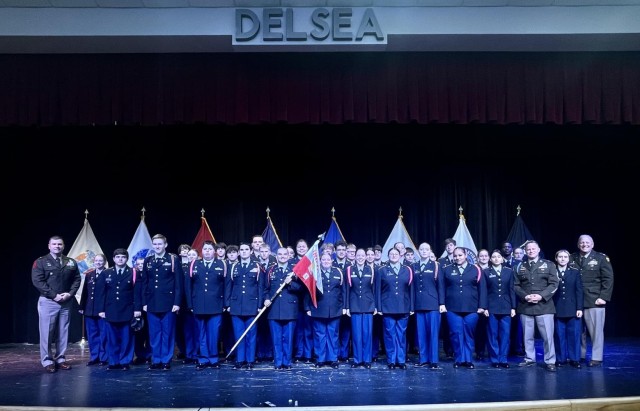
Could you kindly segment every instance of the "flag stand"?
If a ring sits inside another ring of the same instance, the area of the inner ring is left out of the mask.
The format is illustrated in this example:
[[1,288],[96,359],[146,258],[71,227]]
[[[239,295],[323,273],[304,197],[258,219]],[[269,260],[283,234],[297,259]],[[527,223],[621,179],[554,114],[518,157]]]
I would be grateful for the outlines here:
[[87,341],[85,337],[85,317],[86,316],[82,315],[82,335],[81,340],[77,343],[83,348],[87,345]]
[[[236,342],[231,348],[225,358],[228,358],[235,349],[243,339],[260,317],[266,310],[267,306],[263,306],[263,307],[259,312],[254,319],[239,338]],[[284,281],[269,300],[272,301],[278,296],[286,285],[286,281]],[[291,277],[296,274],[292,272],[287,276]]]

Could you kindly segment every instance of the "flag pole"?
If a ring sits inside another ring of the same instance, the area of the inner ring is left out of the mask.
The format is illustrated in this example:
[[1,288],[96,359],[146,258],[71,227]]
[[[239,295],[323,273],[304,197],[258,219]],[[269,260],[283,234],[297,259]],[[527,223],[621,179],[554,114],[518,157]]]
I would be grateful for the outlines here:
[[[85,334],[85,317],[83,313],[82,316],[82,334],[81,339],[78,343],[81,348],[84,348],[87,344],[87,340]],[[89,219],[88,218],[88,213],[89,215],[88,209],[85,209],[85,220]]]
[[[228,358],[250,330],[260,317],[266,310],[267,306],[263,306],[259,311],[257,315],[236,342],[231,348],[225,358]],[[271,302],[279,295],[287,284],[286,278],[270,299]],[[292,277],[296,273],[292,272],[287,277]]]

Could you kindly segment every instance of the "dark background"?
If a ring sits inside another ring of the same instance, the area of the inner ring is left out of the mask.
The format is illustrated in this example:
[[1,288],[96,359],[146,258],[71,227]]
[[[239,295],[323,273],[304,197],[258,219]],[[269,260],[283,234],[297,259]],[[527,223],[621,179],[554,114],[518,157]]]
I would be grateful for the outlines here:
[[[612,302],[608,305],[606,334],[610,336],[639,336],[638,320],[623,309],[634,307],[638,282],[630,270],[633,253],[624,257],[620,250],[632,250],[636,227],[633,196],[636,189],[639,126],[593,125],[388,124],[297,125],[287,124],[227,125],[1,127],[0,131],[6,143],[0,155],[2,162],[3,224],[6,255],[0,312],[0,342],[38,342],[37,294],[29,279],[32,261],[46,252],[50,235],[63,235],[68,252],[83,225],[85,208],[89,210],[89,221],[104,252],[109,256],[115,247],[128,247],[139,221],[143,205],[146,209],[146,222],[151,234],[162,233],[169,238],[169,250],[175,253],[179,244],[192,242],[199,228],[201,207],[217,240],[236,245],[265,230],[267,206],[283,244],[294,244],[299,237],[311,241],[330,226],[332,206],[345,238],[359,246],[383,245],[397,219],[399,207],[414,244],[427,240],[440,255],[444,239],[453,235],[458,225],[458,207],[463,207],[468,227],[477,247],[491,250],[507,237],[520,204],[523,220],[549,259],[562,247],[574,252],[579,234],[592,234],[596,250],[610,255],[616,277]],[[75,313],[71,328],[71,342],[81,339],[80,316]]]

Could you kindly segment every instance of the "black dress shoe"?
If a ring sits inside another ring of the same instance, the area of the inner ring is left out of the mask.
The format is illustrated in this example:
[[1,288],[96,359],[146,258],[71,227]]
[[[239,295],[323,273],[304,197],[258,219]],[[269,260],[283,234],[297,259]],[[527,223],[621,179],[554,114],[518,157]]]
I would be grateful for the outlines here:
[[69,363],[65,361],[66,362],[61,362],[56,364],[56,367],[59,369],[65,370],[69,370],[72,368],[70,364]]
[[358,368],[359,366],[359,364],[354,362],[350,364],[350,368]]
[[98,365],[100,361],[97,359],[93,360],[91,360],[86,363],[86,366],[89,366]]
[[106,361],[101,361],[97,364],[100,366],[104,366],[108,365],[108,362]]
[[501,363],[499,364],[500,368],[506,368],[504,369],[510,368],[510,365],[507,363]]
[[121,369],[125,371],[129,370],[130,368],[130,366],[128,365],[121,365]]
[[473,363],[471,362],[468,362],[464,363],[464,366],[469,369],[474,369],[475,367]]
[[586,365],[589,367],[601,367],[602,365],[602,361],[592,360]]
[[293,368],[292,367],[291,365],[285,365],[281,366],[281,368],[283,371],[289,371]]
[[282,370],[283,368],[284,367],[280,365],[278,366],[274,366],[274,370]]
[[427,367],[431,364],[428,362],[421,362],[423,363],[418,363],[414,364],[414,367]]
[[498,363],[493,363],[492,362],[491,367],[495,368],[499,368],[500,366],[500,364]]
[[401,370],[406,370],[407,368],[406,364],[404,363],[398,363],[397,365],[396,363],[396,368],[403,369]]
[[365,362],[364,364],[364,368],[369,369],[371,369],[371,363],[369,363]]
[[339,362],[332,362],[330,365],[331,367],[335,369],[339,368]]
[[209,363],[206,365],[210,368],[216,369],[220,369],[221,365],[220,366],[220,362],[216,362],[214,363]]
[[388,364],[388,368],[391,369],[395,369],[395,364]]
[[157,370],[162,369],[163,364],[161,363],[152,363],[148,368],[148,370]]
[[244,362],[236,362],[233,367],[233,369],[241,369],[247,364]]
[[169,363],[165,363],[163,364],[162,365],[162,370],[170,370],[171,368],[171,364]]
[[195,367],[196,370],[201,371],[209,367],[210,364],[208,363],[197,363]]
[[108,370],[118,370],[122,369],[122,366],[120,364],[117,364],[113,365],[109,365],[105,368]]
[[545,369],[548,371],[552,372],[556,372],[556,366],[553,364],[546,364]]
[[562,367],[567,365],[568,364],[567,361],[558,361],[555,363],[556,367]]
[[323,364],[322,362],[316,362],[315,366],[314,364],[315,368],[320,368],[324,365]]
[[463,365],[464,364],[458,363],[460,362],[456,362],[453,364],[453,368],[457,368],[456,369]]
[[245,368],[250,370],[254,369],[255,365],[256,364],[252,362],[248,362],[247,364],[246,362]]
[[570,361],[570,365],[575,368],[580,369],[582,368],[581,364],[577,361]]
[[440,369],[439,365],[437,364],[439,363],[431,363],[429,366],[430,369],[435,370]]
[[55,366],[54,364],[50,364],[44,367],[44,368],[47,373],[55,373],[57,371]]

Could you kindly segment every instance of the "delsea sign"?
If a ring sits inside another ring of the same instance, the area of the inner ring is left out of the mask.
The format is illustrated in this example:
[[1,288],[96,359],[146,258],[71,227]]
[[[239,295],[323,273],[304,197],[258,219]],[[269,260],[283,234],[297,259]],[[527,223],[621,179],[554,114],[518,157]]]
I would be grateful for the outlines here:
[[235,34],[233,38],[233,45],[251,45],[334,44],[386,44],[387,39],[372,8],[265,8],[263,9],[236,9],[235,18]]

